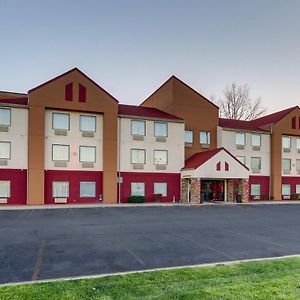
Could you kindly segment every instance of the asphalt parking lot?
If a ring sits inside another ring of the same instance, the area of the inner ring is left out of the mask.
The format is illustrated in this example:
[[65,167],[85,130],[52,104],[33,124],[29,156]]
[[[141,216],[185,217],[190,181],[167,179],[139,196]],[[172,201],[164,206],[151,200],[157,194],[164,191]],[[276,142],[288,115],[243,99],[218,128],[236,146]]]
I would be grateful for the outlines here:
[[140,207],[81,208],[44,210],[28,210],[0,211],[0,283],[25,281],[118,272],[226,261],[287,255],[300,254],[300,204],[291,205],[252,205],[228,206],[224,205],[204,206]]

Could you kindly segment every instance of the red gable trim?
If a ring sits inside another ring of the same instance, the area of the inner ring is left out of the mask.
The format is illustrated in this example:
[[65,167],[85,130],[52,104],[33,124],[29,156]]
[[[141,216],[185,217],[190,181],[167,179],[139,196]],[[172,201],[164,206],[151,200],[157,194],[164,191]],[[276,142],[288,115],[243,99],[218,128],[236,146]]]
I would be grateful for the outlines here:
[[131,105],[119,104],[118,107],[119,115],[133,116],[137,116],[155,118],[163,119],[178,120],[182,121],[184,120],[176,116],[162,111],[155,108],[148,107],[144,107]]
[[0,103],[14,104],[23,105],[27,105],[28,103],[28,98],[26,97],[22,97],[18,98],[14,98],[0,99]]
[[174,75],[173,74],[170,78],[161,85],[151,94],[139,105],[141,106],[153,95],[166,84],[171,80],[174,79],[178,81],[182,84],[184,85],[195,93],[200,96],[205,100],[214,106],[219,109],[219,107],[211,101],[187,84]]
[[249,171],[249,168],[240,161],[232,154],[226,149],[223,147],[219,148],[197,153],[192,156],[188,159],[186,160],[184,168],[181,170],[188,169],[196,169],[202,165],[214,156],[219,153],[219,152],[224,151],[228,154],[242,166]]
[[50,80],[39,85],[28,91],[28,93],[30,93],[42,87],[63,77],[64,76],[73,72],[76,71],[78,72],[88,80],[99,88],[104,92],[110,96],[111,98],[117,102],[119,101],[109,93],[94,81],[80,70],[76,67],[72,69]]

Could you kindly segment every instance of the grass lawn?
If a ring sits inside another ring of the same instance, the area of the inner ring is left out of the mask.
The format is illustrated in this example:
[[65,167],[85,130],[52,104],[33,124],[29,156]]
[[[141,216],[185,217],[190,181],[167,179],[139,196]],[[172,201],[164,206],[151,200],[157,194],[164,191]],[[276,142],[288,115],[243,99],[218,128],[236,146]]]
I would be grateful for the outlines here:
[[0,299],[56,299],[177,299],[293,299],[300,299],[300,258],[290,258],[279,260],[270,260],[255,262],[249,262],[233,265],[199,268],[191,268],[163,271],[106,277],[95,279],[64,281],[26,285],[0,287]]

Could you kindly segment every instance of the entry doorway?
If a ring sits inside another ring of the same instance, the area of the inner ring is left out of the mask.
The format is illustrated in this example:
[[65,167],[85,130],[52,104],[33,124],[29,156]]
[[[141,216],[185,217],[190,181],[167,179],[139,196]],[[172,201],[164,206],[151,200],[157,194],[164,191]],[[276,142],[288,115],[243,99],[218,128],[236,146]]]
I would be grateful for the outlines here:
[[205,202],[214,201],[224,201],[225,180],[201,180],[201,201],[207,201]]

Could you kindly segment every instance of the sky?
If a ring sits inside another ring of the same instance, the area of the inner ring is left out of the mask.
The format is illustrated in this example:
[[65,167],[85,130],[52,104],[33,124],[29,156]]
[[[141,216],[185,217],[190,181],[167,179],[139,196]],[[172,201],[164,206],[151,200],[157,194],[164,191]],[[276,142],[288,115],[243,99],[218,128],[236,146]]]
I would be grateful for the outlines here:
[[0,90],[19,92],[24,92],[74,67],[80,69],[120,101],[120,103],[139,104],[173,74],[207,97],[220,98],[226,85],[235,82],[239,84],[248,84],[253,98],[261,96],[263,105],[271,112],[300,104],[300,0],[137,0],[87,0],[83,1],[73,0],[0,0]]

